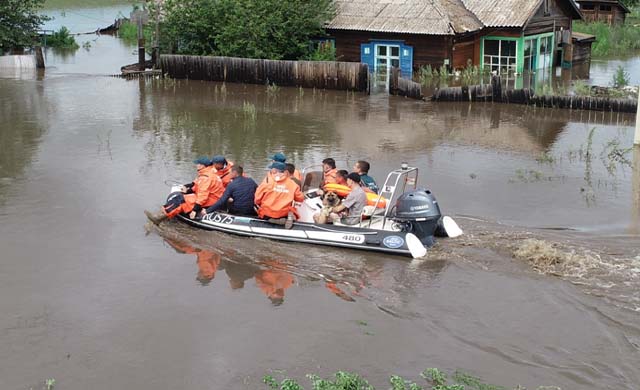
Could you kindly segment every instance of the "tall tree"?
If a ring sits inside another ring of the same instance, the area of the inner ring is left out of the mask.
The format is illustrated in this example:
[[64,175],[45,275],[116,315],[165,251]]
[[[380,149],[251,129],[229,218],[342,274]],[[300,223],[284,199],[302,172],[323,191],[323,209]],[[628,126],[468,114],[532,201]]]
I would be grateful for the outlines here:
[[164,50],[186,54],[234,56],[252,58],[279,59],[297,59],[308,55],[310,50],[309,42],[312,37],[322,34],[324,23],[333,16],[333,0],[170,0],[166,0],[161,35]]
[[45,0],[0,0],[0,49],[7,50],[17,47],[29,46],[33,44],[38,30],[44,21],[50,18],[38,14],[38,11],[43,4]]

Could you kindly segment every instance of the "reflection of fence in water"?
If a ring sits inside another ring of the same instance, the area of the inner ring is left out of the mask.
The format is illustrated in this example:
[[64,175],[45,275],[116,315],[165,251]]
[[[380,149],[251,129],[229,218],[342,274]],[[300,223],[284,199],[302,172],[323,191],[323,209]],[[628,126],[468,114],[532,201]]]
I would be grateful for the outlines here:
[[367,65],[360,63],[324,61],[287,61],[208,56],[160,55],[160,65],[164,73],[173,78],[215,81],[223,81],[256,84],[275,84],[281,86],[298,86],[308,88],[367,91],[369,86],[369,74]]

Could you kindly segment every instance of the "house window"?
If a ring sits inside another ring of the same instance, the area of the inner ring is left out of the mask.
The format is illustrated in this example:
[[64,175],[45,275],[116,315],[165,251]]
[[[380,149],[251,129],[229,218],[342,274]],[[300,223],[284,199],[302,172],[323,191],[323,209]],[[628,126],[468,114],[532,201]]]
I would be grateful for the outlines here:
[[611,12],[611,6],[609,5],[600,5],[599,10],[600,8],[600,12],[601,11]]
[[363,50],[365,55],[370,55],[371,53],[371,51],[369,47],[364,47],[364,49]]
[[537,69],[542,69],[551,68],[553,59],[552,57],[553,51],[553,36],[548,36],[546,37],[541,37],[539,42],[540,48],[540,57],[539,62],[537,65]]
[[497,72],[501,74],[505,73],[510,74],[516,73],[517,51],[517,42],[514,40],[500,40],[488,39],[484,41],[484,66],[493,72]]
[[594,10],[594,5],[592,4],[585,4],[581,5],[581,7],[582,10],[587,10],[591,11]]
[[524,65],[523,72],[531,72],[535,71],[536,67],[537,53],[537,39],[526,39],[524,42]]

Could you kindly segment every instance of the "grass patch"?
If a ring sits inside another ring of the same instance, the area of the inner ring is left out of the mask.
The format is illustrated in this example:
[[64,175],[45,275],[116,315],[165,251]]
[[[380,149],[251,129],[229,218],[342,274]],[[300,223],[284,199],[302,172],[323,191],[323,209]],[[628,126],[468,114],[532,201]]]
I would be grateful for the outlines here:
[[591,91],[591,87],[582,80],[577,80],[573,83],[573,87],[574,93],[578,96],[591,96],[592,92]]
[[628,72],[620,65],[619,65],[616,70],[616,71],[612,77],[612,84],[614,88],[620,88],[624,87],[628,85],[630,81],[630,76]]
[[[504,387],[485,383],[481,379],[460,371],[455,371],[449,379],[447,374],[437,368],[428,368],[419,375],[425,383],[419,384],[397,375],[390,375],[389,380],[392,390],[508,390]],[[312,390],[376,390],[365,378],[357,374],[338,370],[333,377],[324,379],[314,374],[306,375],[310,382]],[[290,378],[285,378],[279,381],[270,375],[263,376],[263,382],[272,390],[305,390],[298,382]],[[537,390],[550,389],[547,387],[538,387]],[[523,390],[524,388],[519,385],[513,388]]]
[[[127,43],[133,44],[137,43],[138,36],[137,29],[137,25],[130,22],[125,22],[120,25],[117,36]],[[145,46],[150,47],[153,41],[153,28],[149,25],[145,25],[143,28],[143,33],[145,40]]]
[[268,95],[272,96],[277,95],[280,90],[280,87],[274,83],[272,83],[267,85],[267,91]]
[[257,112],[256,108],[254,104],[250,102],[244,101],[243,104],[243,113],[245,117],[249,120],[253,122],[255,122],[257,116]]

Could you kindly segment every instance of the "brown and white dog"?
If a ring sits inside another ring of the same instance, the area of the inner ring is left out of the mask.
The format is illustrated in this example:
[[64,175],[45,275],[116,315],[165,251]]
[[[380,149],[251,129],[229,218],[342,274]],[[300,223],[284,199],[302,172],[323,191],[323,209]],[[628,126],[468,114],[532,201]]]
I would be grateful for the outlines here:
[[314,217],[315,222],[319,224],[326,224],[329,219],[329,215],[332,208],[338,206],[341,202],[340,197],[334,192],[330,191],[325,193],[322,197],[322,201],[323,207],[319,214],[316,214]]

